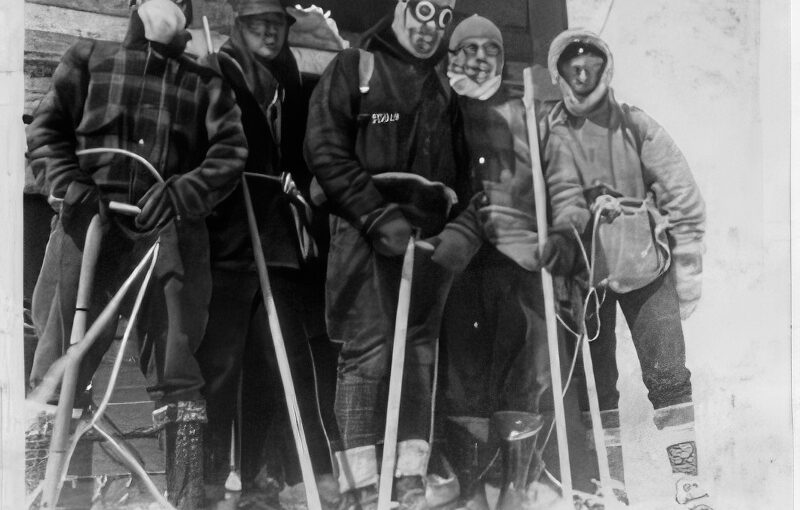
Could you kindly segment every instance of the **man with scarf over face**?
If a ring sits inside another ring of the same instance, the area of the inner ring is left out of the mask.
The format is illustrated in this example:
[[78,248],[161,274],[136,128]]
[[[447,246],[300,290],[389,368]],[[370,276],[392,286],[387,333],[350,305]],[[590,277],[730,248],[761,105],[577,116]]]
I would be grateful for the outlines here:
[[[415,229],[423,238],[439,233],[448,219],[450,211],[444,186],[453,190],[463,204],[470,196],[467,168],[457,160],[461,152],[460,117],[442,68],[444,29],[451,20],[454,0],[398,0],[394,13],[366,33],[359,49],[344,50],[329,66],[312,95],[305,147],[306,159],[326,196],[332,214],[325,311],[330,339],[341,342],[335,410],[341,440],[336,452],[340,487],[354,508],[374,509],[377,501],[376,482],[378,478],[376,446],[381,436],[394,327],[404,250]],[[452,271],[433,262],[429,251],[416,249],[398,436],[398,452],[395,475],[395,498],[403,509],[426,509],[423,482],[430,450],[431,391],[435,341],[438,336],[444,301],[452,279]],[[371,74],[358,69],[371,59]]]
[[[312,463],[324,508],[336,508],[340,498],[336,481],[332,474],[331,454],[319,412],[314,368],[307,335],[307,308],[315,288],[304,265],[289,196],[283,192],[279,174],[287,169],[302,188],[311,180],[301,154],[307,108],[302,95],[300,73],[287,41],[289,27],[294,21],[278,0],[241,0],[235,5],[236,15],[229,40],[220,48],[220,54],[208,58],[209,64],[219,69],[234,89],[250,148],[245,172],[264,177],[247,177],[270,279]],[[302,482],[284,394],[255,263],[241,185],[209,215],[213,289],[206,335],[197,355],[206,381],[205,392],[209,413],[206,455],[206,478],[210,485],[221,489],[228,473],[231,432],[241,380],[242,395],[240,432],[242,474],[246,501],[262,498],[256,478],[265,461],[283,468],[282,479],[291,485]],[[264,459],[264,448],[282,459]],[[280,445],[265,445],[269,433]],[[300,202],[295,210],[305,214]]]
[[569,30],[557,36],[550,46],[548,65],[553,82],[560,86],[564,97],[549,114],[550,135],[545,152],[546,163],[556,171],[569,170],[577,171],[588,197],[598,189],[636,199],[644,199],[652,193],[658,211],[667,218],[671,264],[669,271],[642,288],[623,293],[607,290],[599,314],[600,327],[597,339],[590,343],[605,439],[613,478],[624,483],[619,424],[615,330],[617,303],[625,315],[639,359],[648,396],[655,410],[654,421],[659,431],[659,440],[666,452],[673,472],[677,502],[682,508],[711,509],[708,494],[697,481],[698,469],[690,373],[685,364],[685,346],[681,320],[689,317],[700,299],[705,209],[704,203],[684,156],[664,129],[640,109],[617,102],[609,85],[613,70],[613,57],[606,43],[593,33],[583,30]]
[[[103,233],[88,319],[90,324],[153,242],[160,238],[160,251],[137,325],[140,338],[142,368],[149,380],[148,392],[156,404],[155,426],[166,429],[167,483],[168,498],[179,508],[195,508],[202,504],[202,428],[207,412],[201,392],[204,382],[194,354],[203,336],[211,287],[205,216],[234,189],[243,169],[248,150],[233,94],[219,75],[182,55],[189,34],[184,30],[192,16],[190,1],[149,0],[139,3],[131,15],[129,29],[122,44],[80,40],[66,52],[53,77],[53,86],[35,113],[28,132],[29,155],[34,172],[43,176],[52,202],[61,212],[49,242],[48,257],[41,271],[39,298],[34,306],[44,307],[37,329],[41,339],[31,384],[36,385],[69,341],[86,230],[93,215],[100,213]],[[115,322],[98,339],[81,366],[77,389],[85,389],[115,334]],[[94,148],[126,149],[148,160],[165,180],[160,183],[134,159],[110,153],[76,156],[76,151]],[[142,211],[133,218],[110,213],[107,204],[113,200],[137,205]]]
[[[441,335],[447,351],[447,384],[444,391],[448,423],[448,456],[461,472],[462,497],[482,500],[482,481],[498,484],[499,480],[470,480],[467,471],[474,459],[464,457],[479,454],[477,472],[484,471],[498,447],[473,448],[482,441],[463,434],[467,431],[483,431],[476,436],[499,437],[488,433],[490,417],[497,411],[539,412],[539,402],[550,381],[545,315],[540,269],[545,266],[556,275],[569,275],[575,270],[578,246],[570,225],[582,229],[590,217],[576,173],[571,168],[545,171],[553,226],[541,259],[539,253],[525,105],[502,80],[504,49],[501,31],[489,20],[475,14],[458,24],[450,38],[448,76],[462,108],[471,173],[481,189],[472,199],[469,207],[434,240],[439,256],[453,259],[465,271],[456,277],[446,306]],[[504,413],[494,419],[518,419],[523,415]],[[463,436],[470,444],[456,440]]]

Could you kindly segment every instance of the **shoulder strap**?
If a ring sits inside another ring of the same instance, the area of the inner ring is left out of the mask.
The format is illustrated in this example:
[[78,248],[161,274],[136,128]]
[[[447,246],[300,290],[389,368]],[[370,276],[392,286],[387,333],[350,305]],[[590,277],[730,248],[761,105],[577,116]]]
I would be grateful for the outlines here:
[[369,83],[374,71],[374,54],[366,50],[359,48],[359,91],[363,94],[367,94],[370,88]]
[[632,120],[631,115],[631,109],[629,105],[624,102],[621,106],[623,114],[622,118],[624,127],[629,128],[634,138],[638,154],[641,155],[642,151],[643,140],[640,132],[636,123]]

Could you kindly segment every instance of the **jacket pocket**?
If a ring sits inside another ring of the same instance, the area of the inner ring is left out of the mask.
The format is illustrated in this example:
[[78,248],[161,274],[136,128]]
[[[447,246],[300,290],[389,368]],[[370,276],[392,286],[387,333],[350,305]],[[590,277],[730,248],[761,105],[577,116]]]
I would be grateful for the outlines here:
[[360,114],[358,118],[358,133],[356,145],[356,151],[360,162],[372,175],[392,171],[405,171],[406,156],[401,152],[400,147],[405,144],[401,137],[403,131],[401,125],[405,120],[405,116],[397,112],[377,112]]

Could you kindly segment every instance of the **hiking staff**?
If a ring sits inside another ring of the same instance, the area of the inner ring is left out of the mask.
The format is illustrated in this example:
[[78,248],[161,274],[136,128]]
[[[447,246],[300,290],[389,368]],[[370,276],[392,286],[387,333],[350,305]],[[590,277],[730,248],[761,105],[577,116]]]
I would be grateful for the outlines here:
[[281,380],[283,385],[288,409],[290,423],[296,446],[306,493],[307,503],[309,510],[321,510],[322,506],[311,462],[311,458],[306,440],[290,367],[279,322],[278,314],[271,288],[264,254],[254,210],[246,177],[242,177],[242,184],[249,229],[262,295],[263,303],[267,313],[269,326]]
[[395,324],[390,373],[389,388],[382,460],[379,485],[378,504],[378,510],[389,510],[394,474],[398,429],[406,346],[408,318],[410,305],[414,258],[415,240],[412,235],[409,241],[404,255]]
[[[566,431],[566,421],[564,408],[556,313],[552,275],[547,268],[542,267],[541,274],[549,355],[551,371],[551,381],[553,393],[554,417],[556,425],[559,460],[559,469],[561,480],[562,498],[572,500],[572,482]],[[548,224],[546,207],[547,197],[540,154],[537,120],[534,104],[533,78],[531,68],[525,68],[524,73],[524,102],[526,109],[526,117],[529,149],[531,153],[531,159],[537,232],[539,237],[538,254],[542,255],[547,239]]]

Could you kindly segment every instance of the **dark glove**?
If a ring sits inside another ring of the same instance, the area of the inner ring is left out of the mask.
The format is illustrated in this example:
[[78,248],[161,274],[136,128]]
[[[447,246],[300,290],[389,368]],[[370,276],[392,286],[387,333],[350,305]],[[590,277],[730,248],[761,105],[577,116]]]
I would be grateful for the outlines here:
[[576,263],[578,258],[579,248],[577,243],[580,242],[569,232],[554,231],[549,233],[548,237],[543,249],[541,257],[541,262],[542,266],[555,275],[562,276],[570,276],[577,272],[578,268]]
[[175,214],[175,210],[166,183],[160,182],[153,185],[137,203],[141,210],[135,219],[136,227],[143,231],[148,231],[161,226],[171,219]]
[[431,261],[453,272],[463,272],[480,247],[482,243],[472,241],[458,230],[453,228],[445,228],[441,233],[436,236],[422,240],[418,244],[419,247],[425,249],[434,249],[431,257]]
[[99,195],[97,187],[93,182],[74,181],[69,184],[65,193],[61,207],[61,221],[65,228],[69,226],[78,216],[86,215],[90,216],[99,211]]
[[366,232],[370,239],[374,250],[381,255],[389,257],[394,256],[399,256],[404,254],[410,238],[412,234],[412,226],[399,209],[395,207],[389,207],[374,220],[369,227]]

